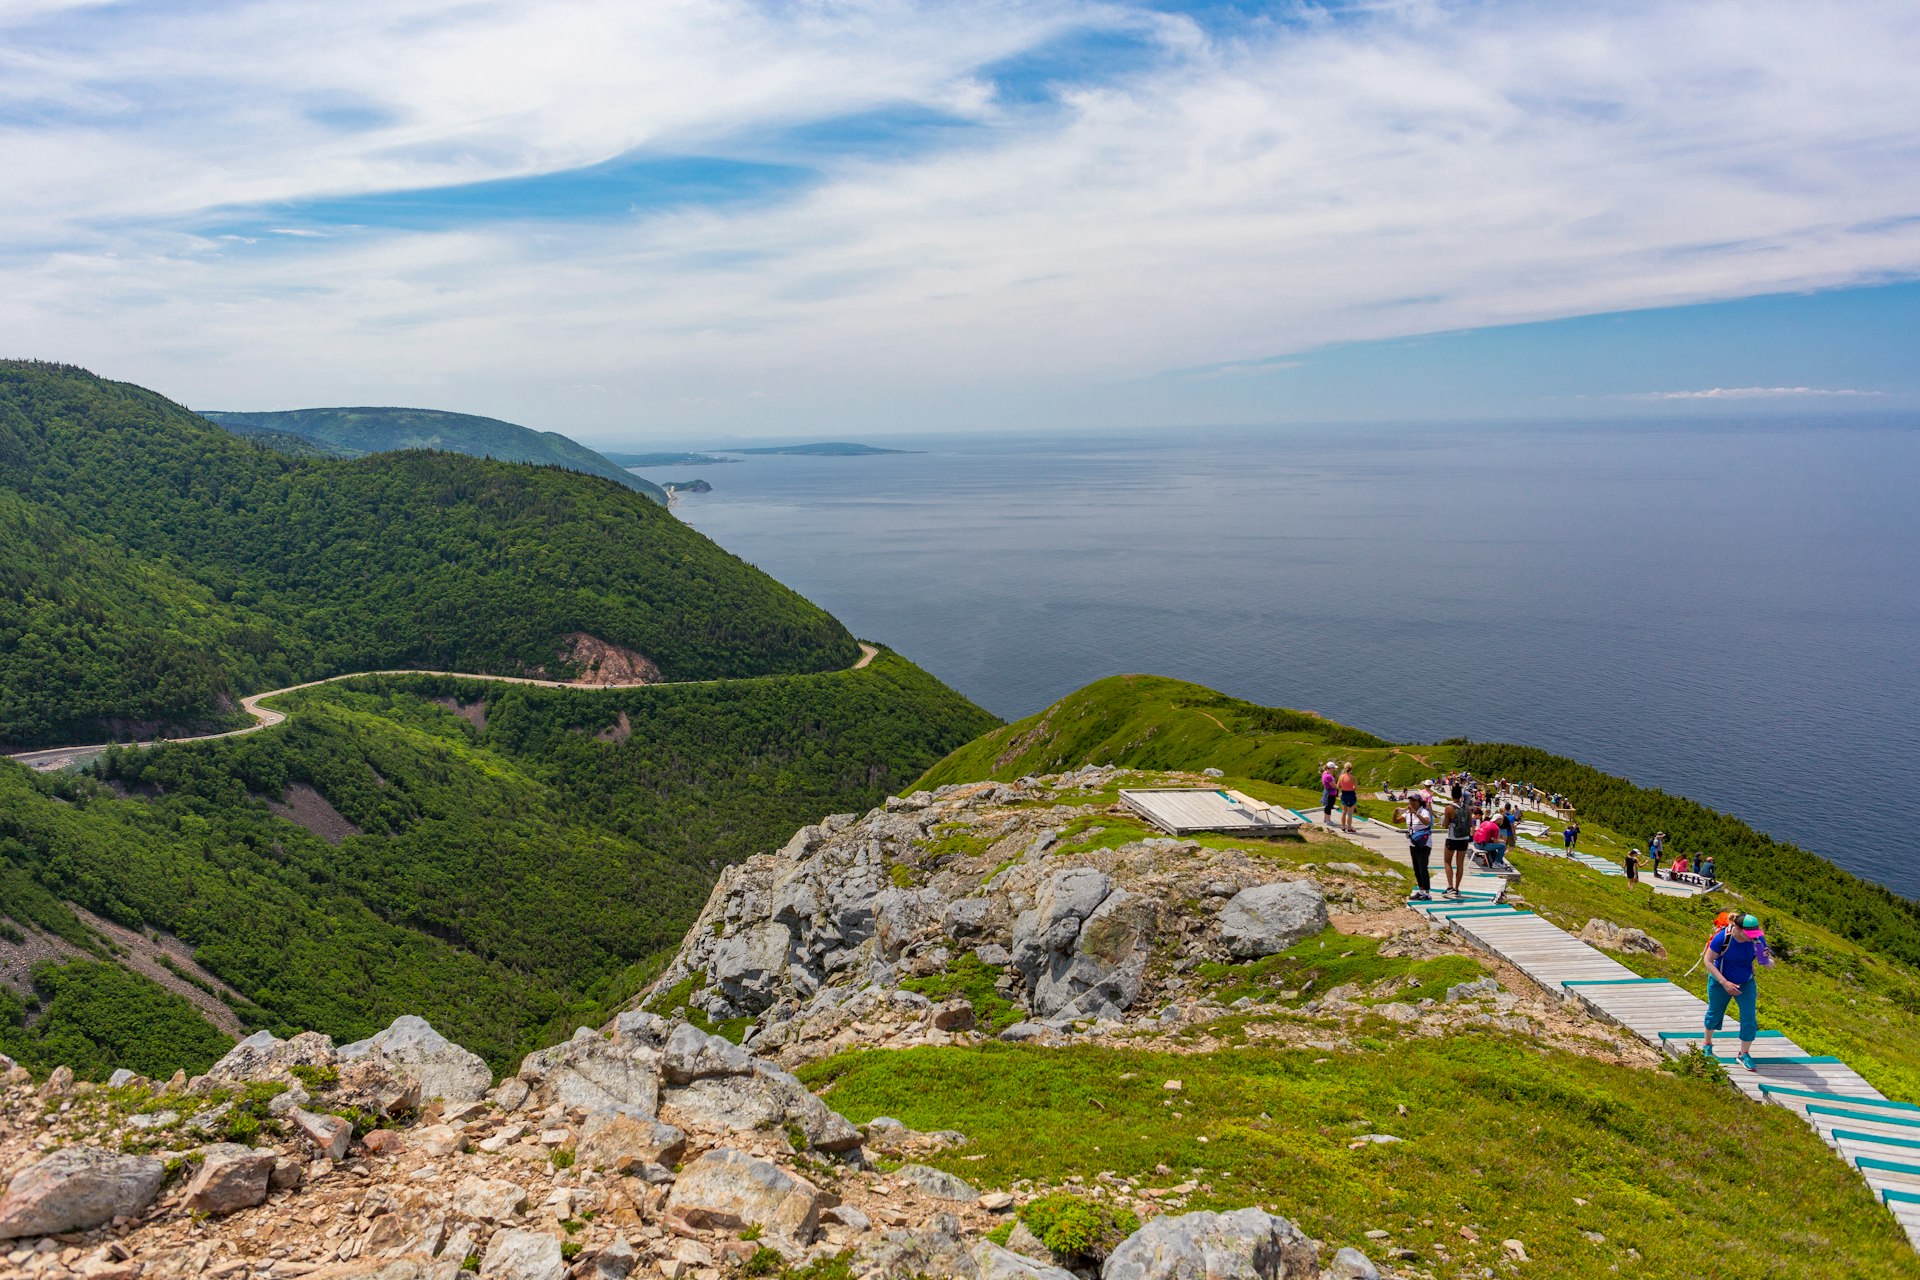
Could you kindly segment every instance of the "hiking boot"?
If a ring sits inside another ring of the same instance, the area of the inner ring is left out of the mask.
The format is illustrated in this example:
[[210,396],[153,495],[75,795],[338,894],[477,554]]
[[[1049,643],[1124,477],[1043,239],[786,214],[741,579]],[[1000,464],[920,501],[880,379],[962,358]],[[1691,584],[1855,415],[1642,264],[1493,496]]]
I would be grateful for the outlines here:
[[1409,897],[1409,901],[1432,901],[1432,895],[1428,892],[1423,890],[1417,890]]
[[1737,1055],[1736,1060],[1739,1065],[1751,1072],[1757,1070],[1754,1060],[1749,1053],[1743,1052]]

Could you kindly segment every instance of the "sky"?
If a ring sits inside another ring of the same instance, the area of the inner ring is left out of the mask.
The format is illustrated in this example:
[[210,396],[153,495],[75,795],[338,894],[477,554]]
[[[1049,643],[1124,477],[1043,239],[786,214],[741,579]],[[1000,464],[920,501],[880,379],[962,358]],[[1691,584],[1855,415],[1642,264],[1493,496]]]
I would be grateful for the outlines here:
[[75,362],[207,410],[397,403],[490,414],[604,445],[725,438],[1431,418],[1920,413],[1920,4],[1898,2],[1124,3],[1117,0],[398,0],[0,1],[0,253],[0,353]]

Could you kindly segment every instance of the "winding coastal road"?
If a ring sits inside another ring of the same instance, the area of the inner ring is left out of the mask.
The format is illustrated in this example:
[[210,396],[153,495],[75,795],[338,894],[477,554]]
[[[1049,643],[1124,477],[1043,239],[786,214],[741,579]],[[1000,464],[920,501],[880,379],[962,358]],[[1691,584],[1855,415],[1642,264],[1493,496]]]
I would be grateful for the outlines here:
[[[718,680],[658,682],[590,683],[424,669],[396,669],[348,673],[245,696],[240,707],[256,721],[252,725],[212,734],[132,742],[78,745],[7,754],[6,758],[43,773],[81,766],[103,755],[112,746],[139,748],[214,740],[250,734],[283,722],[288,714],[262,705],[265,700],[303,689],[370,676],[391,675],[427,675],[550,688],[585,690],[650,687],[662,684],[702,684],[723,682]],[[865,669],[879,653],[877,647],[858,641],[862,656],[847,670]]]

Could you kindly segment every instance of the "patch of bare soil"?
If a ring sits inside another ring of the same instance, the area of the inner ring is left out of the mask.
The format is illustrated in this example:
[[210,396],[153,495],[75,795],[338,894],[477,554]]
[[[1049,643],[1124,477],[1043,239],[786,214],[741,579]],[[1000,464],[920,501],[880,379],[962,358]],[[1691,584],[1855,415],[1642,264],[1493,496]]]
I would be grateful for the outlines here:
[[337,845],[348,836],[363,834],[362,830],[338,812],[317,790],[305,783],[293,783],[281,800],[265,799],[266,806],[277,816],[301,826],[331,845]]
[[632,726],[628,713],[622,709],[615,723],[595,735],[597,741],[618,745],[628,741],[632,733]]
[[484,732],[487,721],[485,703],[483,699],[466,704],[456,698],[449,696],[430,700],[446,708],[467,721],[477,730]]
[[[214,992],[224,992],[238,1000],[242,996],[197,964],[192,949],[176,937],[157,930],[150,936],[69,903],[69,907],[84,924],[122,949],[116,960],[120,963],[188,1001],[221,1031],[238,1038],[246,1031],[231,1008]],[[214,990],[210,991],[196,984],[202,983]]]
[[662,674],[652,661],[636,651],[613,644],[580,631],[562,637],[559,656],[562,662],[572,665],[578,672],[573,683],[602,686],[615,685],[639,685],[659,682]]

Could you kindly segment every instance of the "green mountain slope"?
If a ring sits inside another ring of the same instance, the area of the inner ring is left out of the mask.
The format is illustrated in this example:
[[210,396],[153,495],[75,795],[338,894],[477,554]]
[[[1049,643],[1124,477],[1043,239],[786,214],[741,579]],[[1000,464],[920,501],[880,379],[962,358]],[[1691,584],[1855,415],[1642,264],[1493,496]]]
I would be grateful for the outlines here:
[[233,722],[238,695],[332,674],[403,666],[508,674],[571,675],[574,637],[586,636],[648,658],[668,680],[822,671],[850,666],[858,645],[831,616],[721,549],[636,491],[555,467],[535,468],[444,453],[407,453],[355,460],[293,458],[237,437],[151,392],[63,366],[0,361],[0,718],[0,743],[23,746]]
[[[417,1012],[497,1065],[607,1014],[654,972],[647,963],[679,943],[724,864],[780,845],[796,827],[832,812],[871,807],[993,719],[903,659],[884,653],[869,668],[812,675],[601,691],[548,689],[431,677],[378,677],[284,695],[287,724],[252,736],[108,756],[105,783],[0,765],[0,910],[15,926],[87,939],[61,903],[74,903],[140,930],[160,929],[192,946],[197,963],[245,996],[238,1010],[249,1024],[363,1037],[403,1012]],[[106,1047],[113,1026],[84,1025]],[[115,1008],[139,1007],[131,992]]]
[[920,786],[1066,770],[1092,762],[1170,771],[1219,768],[1231,775],[1317,791],[1319,768],[1329,757],[1352,761],[1365,791],[1415,782],[1461,767],[1482,777],[1522,779],[1571,797],[1583,816],[1583,826],[1599,823],[1642,847],[1655,830],[1670,832],[1674,848],[1715,854],[1717,874],[1729,884],[1892,960],[1920,966],[1920,905],[1852,875],[1823,857],[1770,837],[1694,801],[1645,787],[1534,748],[1464,742],[1401,746],[1305,712],[1257,706],[1191,683],[1158,677],[1127,675],[1101,680],[1014,724],[1002,727],[957,750],[923,776]]
[[264,412],[205,411],[204,417],[236,433],[253,437],[283,451],[302,452],[298,442],[305,441],[307,449],[325,456],[352,458],[374,453],[410,450],[435,450],[512,462],[557,466],[614,480],[664,503],[667,497],[660,487],[629,472],[602,455],[558,433],[539,431],[492,418],[437,410],[383,407],[343,407]]

